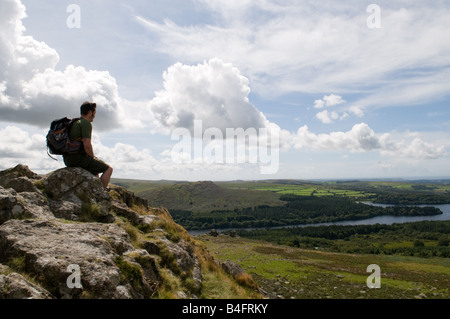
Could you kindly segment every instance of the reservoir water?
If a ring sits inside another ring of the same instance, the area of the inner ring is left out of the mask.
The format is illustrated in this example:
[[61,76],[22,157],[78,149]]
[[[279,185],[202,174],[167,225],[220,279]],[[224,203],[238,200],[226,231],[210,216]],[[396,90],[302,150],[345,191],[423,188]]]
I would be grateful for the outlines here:
[[[307,227],[312,226],[319,226],[342,225],[363,225],[384,224],[391,225],[389,224],[402,223],[414,222],[423,221],[439,221],[450,220],[450,204],[445,204],[443,205],[414,205],[419,207],[432,206],[438,208],[442,211],[442,214],[430,216],[416,216],[412,217],[404,216],[391,216],[387,215],[374,217],[366,219],[356,220],[350,220],[334,222],[325,223],[305,224],[286,226],[276,227],[272,227],[272,229],[281,228]],[[204,230],[192,230],[188,231],[190,235],[194,236],[203,234],[208,233],[210,229]],[[224,231],[237,230],[252,230],[258,228],[229,228],[227,229],[216,229],[219,233]],[[394,205],[367,203],[364,204],[385,207],[392,206]]]

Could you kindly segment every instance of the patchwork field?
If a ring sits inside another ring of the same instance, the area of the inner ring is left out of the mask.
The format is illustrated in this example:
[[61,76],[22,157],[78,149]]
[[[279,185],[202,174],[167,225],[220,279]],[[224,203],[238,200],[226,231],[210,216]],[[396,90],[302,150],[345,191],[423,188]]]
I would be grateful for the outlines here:
[[216,184],[226,188],[244,190],[265,191],[270,191],[282,195],[287,194],[303,196],[345,196],[363,199],[368,199],[370,198],[375,194],[364,191],[359,191],[348,189],[339,189],[332,186],[321,184],[313,185],[315,184],[283,184],[261,183],[243,183],[224,182]]

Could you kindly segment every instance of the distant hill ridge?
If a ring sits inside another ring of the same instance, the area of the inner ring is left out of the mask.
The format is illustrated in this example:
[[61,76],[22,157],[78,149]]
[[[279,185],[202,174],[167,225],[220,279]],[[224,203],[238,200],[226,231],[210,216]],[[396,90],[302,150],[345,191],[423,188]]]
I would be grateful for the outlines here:
[[144,198],[150,202],[155,206],[162,206],[172,210],[174,209],[201,212],[207,212],[217,210],[232,210],[242,208],[252,207],[256,205],[265,205],[276,206],[285,204],[279,200],[279,195],[271,192],[261,192],[252,190],[232,189],[220,186],[211,181],[200,181],[198,182],[178,182],[173,184],[142,191],[137,193],[140,197]]

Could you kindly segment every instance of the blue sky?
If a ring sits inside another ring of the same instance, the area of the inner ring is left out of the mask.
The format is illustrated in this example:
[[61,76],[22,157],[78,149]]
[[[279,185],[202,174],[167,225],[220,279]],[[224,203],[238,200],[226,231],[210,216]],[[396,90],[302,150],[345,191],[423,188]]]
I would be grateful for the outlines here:
[[[290,178],[302,179],[450,177],[450,104],[450,20],[450,4],[446,1],[316,1],[222,0],[120,1],[2,0],[0,14],[0,170],[23,163],[41,174],[64,166],[61,159],[57,163],[46,156],[45,135],[51,120],[64,116],[77,116],[83,100],[94,100],[99,105],[93,140],[95,154],[115,167],[115,177],[147,179],[211,180]],[[227,128],[268,128],[279,131],[279,143],[273,154],[277,156],[277,170],[267,174],[261,174],[262,163],[241,162],[227,157],[225,161],[207,161],[207,154],[193,161],[195,154],[173,154],[178,141],[171,138],[173,133],[182,127],[193,133],[195,121],[202,121],[203,129],[216,128],[225,134]]]

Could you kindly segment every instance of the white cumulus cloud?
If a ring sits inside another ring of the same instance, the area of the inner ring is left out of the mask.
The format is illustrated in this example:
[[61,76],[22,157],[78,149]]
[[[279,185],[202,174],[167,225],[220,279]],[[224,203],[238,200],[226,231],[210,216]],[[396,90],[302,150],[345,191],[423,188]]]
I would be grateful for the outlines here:
[[108,72],[104,71],[87,70],[83,67],[67,66],[64,71],[57,71],[56,66],[60,60],[58,54],[54,49],[26,34],[22,21],[26,16],[25,8],[19,0],[2,0],[0,6],[0,116],[3,121],[20,122],[44,127],[49,125],[50,121],[58,117],[79,115],[79,106],[86,100],[97,101],[99,114],[97,128],[106,129],[120,125],[119,118],[121,102],[116,81]]
[[333,123],[333,121],[339,118],[339,117],[338,113],[334,112],[330,112],[327,110],[325,110],[316,114],[316,118],[323,122],[321,123],[328,124]]
[[301,148],[306,147],[321,150],[345,150],[355,152],[367,151],[381,149],[380,139],[368,125],[364,123],[356,124],[349,132],[333,132],[329,134],[316,134],[310,131],[306,125],[298,129],[297,133],[293,138],[293,144],[295,148]]
[[325,106],[329,107],[341,104],[346,102],[341,96],[333,94],[326,96],[323,97],[323,99]]
[[241,74],[239,70],[229,63],[225,63],[219,59],[212,59],[201,64],[193,65],[185,65],[178,62],[172,66],[163,74],[164,84],[164,90],[156,92],[156,97],[148,104],[150,116],[161,129],[170,131],[176,128],[182,127],[193,130],[194,120],[200,120],[204,129],[209,128],[218,128],[224,132],[228,128],[253,128],[257,129],[266,127],[268,122],[264,115],[249,101],[250,88],[248,79]]
[[30,133],[23,129],[13,125],[8,125],[0,130],[0,169],[4,168],[4,169],[16,166],[19,163],[23,163],[32,167],[38,173],[42,173],[47,171],[56,169],[59,167],[58,163],[47,157],[45,137],[43,134],[34,133]]
[[[321,99],[319,99],[314,102],[314,108],[319,109],[328,108],[342,104],[346,102],[341,96],[333,94],[326,95]],[[335,111],[324,110],[316,114],[316,118],[320,120],[323,124],[329,124],[333,123],[336,119],[343,119],[348,117],[348,113],[345,112],[340,115]]]
[[440,141],[432,142],[424,141],[419,135],[407,136],[411,134],[404,134],[399,137],[389,133],[378,134],[364,122],[353,126],[351,130],[346,132],[332,132],[328,134],[316,134],[310,131],[306,125],[298,129],[297,133],[292,135],[292,146],[297,149],[306,148],[315,150],[332,151],[366,152],[375,151],[379,151],[382,155],[394,158],[404,158],[424,160],[428,160],[442,158],[448,155],[446,151],[446,145],[442,145]]

